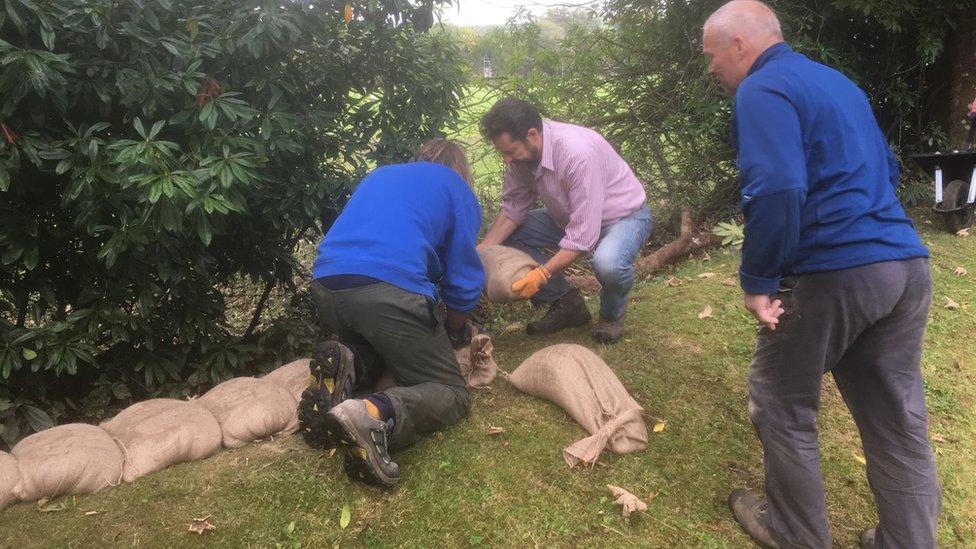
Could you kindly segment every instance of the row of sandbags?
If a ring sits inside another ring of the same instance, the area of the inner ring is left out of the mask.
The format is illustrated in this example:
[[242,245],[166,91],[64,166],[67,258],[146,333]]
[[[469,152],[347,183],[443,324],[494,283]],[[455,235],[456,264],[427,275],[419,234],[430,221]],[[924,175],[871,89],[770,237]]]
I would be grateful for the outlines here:
[[306,358],[286,365],[260,379],[249,377],[234,378],[216,386],[201,397],[193,400],[155,399],[136,403],[99,426],[84,424],[66,424],[35,433],[19,442],[10,453],[0,452],[0,510],[15,501],[33,501],[65,495],[93,493],[122,482],[129,482],[177,463],[207,458],[222,447],[237,448],[249,442],[297,430],[297,398],[306,387],[309,371]]
[[[309,359],[302,359],[283,366],[261,378],[239,377],[220,384],[195,400],[153,399],[134,404],[100,425],[67,424],[36,433],[19,442],[10,453],[0,452],[0,510],[16,501],[33,501],[65,495],[93,493],[122,482],[129,482],[178,463],[203,459],[216,453],[221,447],[238,448],[249,442],[295,431],[298,426],[297,403],[309,382]],[[489,385],[496,377],[497,367],[492,357],[492,344],[488,335],[480,334],[472,338],[472,344],[456,352],[464,379],[473,387]]]

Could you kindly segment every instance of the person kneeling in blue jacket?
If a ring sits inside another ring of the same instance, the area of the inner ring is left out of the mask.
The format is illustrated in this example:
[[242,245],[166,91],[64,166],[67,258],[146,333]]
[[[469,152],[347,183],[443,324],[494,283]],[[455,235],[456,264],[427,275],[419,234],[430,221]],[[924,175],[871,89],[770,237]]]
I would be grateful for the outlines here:
[[[413,444],[420,433],[430,432],[458,422],[468,414],[469,396],[453,349],[471,340],[468,314],[476,305],[484,284],[483,267],[475,249],[482,213],[471,187],[470,169],[464,149],[450,140],[433,139],[422,146],[411,162],[375,168],[358,186],[340,215],[319,245],[310,289],[322,324],[340,339],[318,345],[310,366],[315,380],[303,396],[299,414],[305,439],[322,447],[337,446],[345,449],[345,470],[351,477],[370,483],[393,487],[401,474],[387,452]],[[352,394],[372,390],[379,376],[391,377],[396,386],[355,399]],[[439,312],[438,299],[443,301],[447,313]]]

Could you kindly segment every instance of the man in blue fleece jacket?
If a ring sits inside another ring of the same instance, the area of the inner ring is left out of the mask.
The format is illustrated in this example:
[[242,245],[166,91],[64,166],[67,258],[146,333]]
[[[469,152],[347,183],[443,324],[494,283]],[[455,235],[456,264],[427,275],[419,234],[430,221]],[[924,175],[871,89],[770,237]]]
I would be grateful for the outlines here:
[[[320,244],[313,268],[312,294],[323,324],[340,338],[317,347],[311,366],[315,381],[303,396],[299,412],[305,439],[320,446],[345,446],[345,470],[354,478],[391,487],[399,478],[399,467],[389,458],[388,449],[411,445],[420,433],[432,431],[457,422],[468,414],[469,397],[453,348],[468,344],[471,335],[467,315],[476,305],[484,283],[483,268],[475,249],[482,213],[470,185],[470,172],[464,150],[451,141],[436,138],[420,148],[413,162],[376,168],[358,185],[347,205]],[[350,398],[353,392],[371,391],[382,374],[387,374],[396,386],[356,399]],[[443,316],[437,308],[438,299],[447,307]]]
[[931,297],[928,254],[896,197],[898,165],[873,115],[865,94],[842,74],[793,51],[784,41],[776,15],[760,1],[734,1],[723,6],[704,24],[703,49],[710,62],[709,71],[735,97],[732,130],[738,153],[742,204],[746,222],[740,277],[747,307],[761,323],[756,353],[748,374],[749,413],[763,445],[766,498],[745,490],[735,490],[728,501],[736,518],[751,536],[767,547],[831,547],[820,466],[816,423],[823,374],[831,372],[858,426],[866,458],[868,478],[878,507],[879,524],[862,535],[863,547],[933,547],[940,502],[940,487],[929,442],[920,362],[922,339]]

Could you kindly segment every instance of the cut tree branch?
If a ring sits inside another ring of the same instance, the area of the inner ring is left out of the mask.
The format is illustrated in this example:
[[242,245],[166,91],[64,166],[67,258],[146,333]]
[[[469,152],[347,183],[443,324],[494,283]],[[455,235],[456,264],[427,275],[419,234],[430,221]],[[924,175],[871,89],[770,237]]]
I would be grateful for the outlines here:
[[[717,246],[721,243],[721,238],[716,236],[709,230],[698,230],[694,223],[690,208],[685,207],[682,212],[681,227],[679,235],[676,239],[644,257],[639,258],[635,264],[636,271],[639,278],[645,277],[661,270],[693,252]],[[568,281],[586,294],[592,294],[598,292],[601,286],[595,277],[591,275],[583,276],[567,276]]]

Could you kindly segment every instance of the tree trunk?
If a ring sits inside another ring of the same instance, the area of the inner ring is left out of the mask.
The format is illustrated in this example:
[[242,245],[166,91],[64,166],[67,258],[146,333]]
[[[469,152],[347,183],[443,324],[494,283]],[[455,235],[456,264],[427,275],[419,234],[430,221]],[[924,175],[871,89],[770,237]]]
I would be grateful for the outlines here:
[[976,4],[962,10],[947,45],[947,53],[950,57],[951,77],[951,96],[947,126],[952,148],[961,147],[968,131],[968,125],[966,118],[969,112],[969,106],[976,96]]

